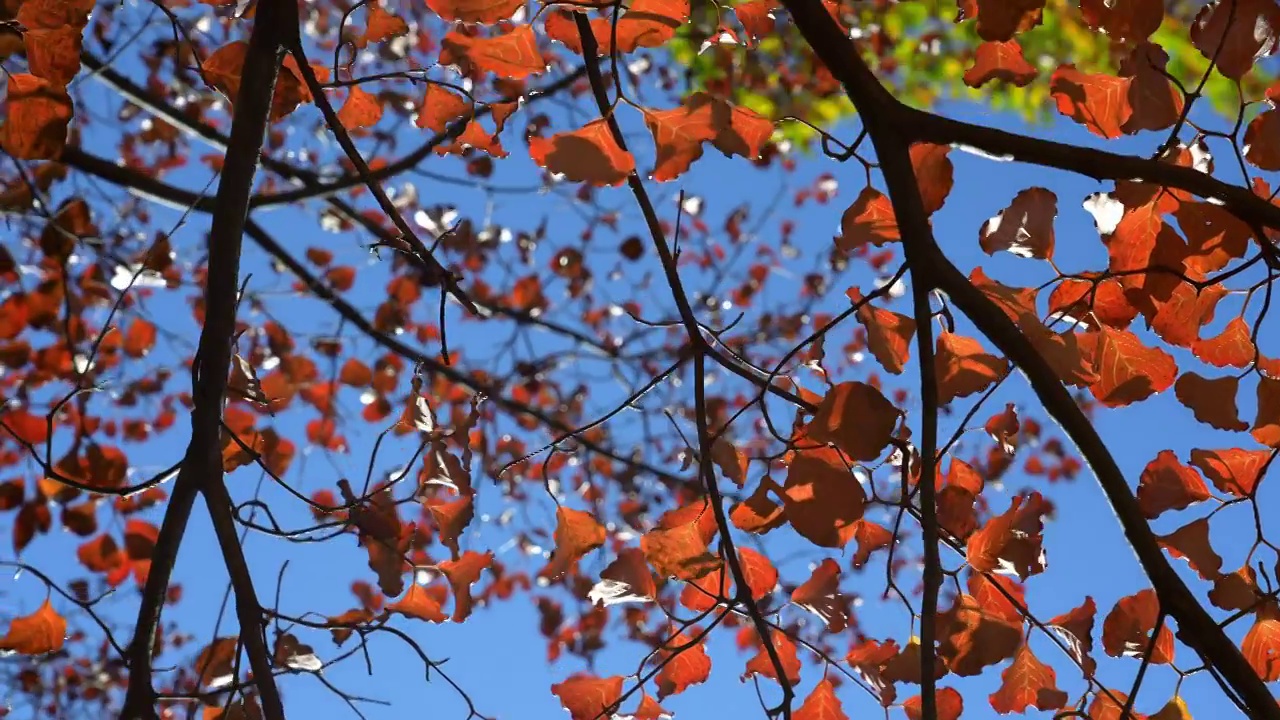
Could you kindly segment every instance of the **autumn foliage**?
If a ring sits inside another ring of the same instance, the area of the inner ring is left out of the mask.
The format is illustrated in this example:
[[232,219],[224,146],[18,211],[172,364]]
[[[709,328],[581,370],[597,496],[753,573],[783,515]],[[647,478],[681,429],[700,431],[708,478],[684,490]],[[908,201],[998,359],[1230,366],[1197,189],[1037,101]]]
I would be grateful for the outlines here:
[[[373,714],[603,718],[736,717],[742,708],[796,720],[885,717],[1280,718],[1280,559],[1268,473],[1280,447],[1280,349],[1267,325],[1280,258],[1279,3],[1275,0],[750,0],[725,4],[686,0],[363,0],[354,3],[14,0],[3,7],[4,94],[0,140],[0,515],[11,541],[0,591],[0,717],[267,718]],[[955,106],[1023,111],[1026,133],[956,119]],[[510,697],[519,677],[554,677],[529,697]],[[410,667],[430,698],[393,682]],[[512,638],[509,618],[537,618]]]

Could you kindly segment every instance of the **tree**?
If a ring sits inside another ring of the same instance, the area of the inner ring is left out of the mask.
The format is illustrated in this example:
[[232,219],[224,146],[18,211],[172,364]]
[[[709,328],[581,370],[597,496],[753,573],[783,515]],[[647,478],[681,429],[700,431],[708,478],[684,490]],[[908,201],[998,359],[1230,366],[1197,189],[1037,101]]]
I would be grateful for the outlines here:
[[[720,675],[754,681],[768,715],[809,720],[862,716],[871,708],[928,720],[1040,711],[1059,718],[1280,717],[1269,683],[1280,680],[1280,552],[1265,533],[1274,508],[1263,481],[1280,444],[1280,362],[1263,331],[1279,257],[1277,86],[1269,80],[1280,20],[1275,0],[1159,3],[1154,0],[961,0],[957,2],[753,0],[730,7],[677,0],[544,4],[469,1],[114,5],[28,0],[6,7],[3,205],[10,222],[0,252],[0,512],[12,529],[14,582],[4,586],[0,716],[286,718],[337,698],[356,713],[376,712],[389,678],[411,665],[430,685],[432,707],[487,718],[502,694],[466,684],[445,656],[502,663],[508,638],[440,648],[447,626],[483,627],[531,605],[555,682],[515,705],[531,716],[557,706],[575,719],[667,716]],[[1024,112],[1023,124],[1058,119],[1027,134],[955,118],[956,99]],[[1078,200],[1095,227],[1056,238]],[[1035,181],[996,199],[1000,179],[1021,184],[1018,165],[1037,166]],[[841,217],[835,238],[816,224],[829,209]]]

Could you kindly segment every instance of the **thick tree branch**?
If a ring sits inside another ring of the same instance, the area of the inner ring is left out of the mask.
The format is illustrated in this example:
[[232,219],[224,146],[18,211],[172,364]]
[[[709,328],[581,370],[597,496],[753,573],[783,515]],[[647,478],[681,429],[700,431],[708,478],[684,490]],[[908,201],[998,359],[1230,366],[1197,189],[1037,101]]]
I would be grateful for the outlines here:
[[221,422],[235,331],[241,239],[258,160],[265,134],[283,45],[297,32],[297,5],[291,0],[270,0],[258,5],[235,105],[234,118],[209,236],[209,254],[205,294],[205,319],[192,369],[193,387],[192,436],[159,532],[129,652],[130,675],[122,716],[126,718],[157,718],[150,659],[166,591],[197,493],[208,493],[209,508],[235,591],[240,631],[261,701],[265,719],[284,720],[283,707],[272,671],[261,609],[231,524],[231,549],[227,547],[226,532],[231,510],[223,480],[221,449]]
[[[857,108],[875,146],[913,271],[937,286],[1024,373],[1041,402],[1077,446],[1095,474],[1165,611],[1178,622],[1178,635],[1239,694],[1253,718],[1280,720],[1280,706],[1236,645],[1212,619],[1165,558],[1122,473],[1101,437],[1050,366],[1010,319],[966,279],[938,248],[925,213],[907,150],[913,141],[962,142],[996,154],[1010,154],[1032,162],[1079,171],[1097,177],[1140,178],[1220,199],[1244,220],[1270,225],[1280,218],[1280,210],[1247,191],[1226,185],[1194,170],[1031,139],[951,121],[907,108],[889,94],[866,66],[853,43],[841,32],[819,0],[783,0],[807,41],[844,87]],[[936,123],[950,132],[927,135],[922,130]]]

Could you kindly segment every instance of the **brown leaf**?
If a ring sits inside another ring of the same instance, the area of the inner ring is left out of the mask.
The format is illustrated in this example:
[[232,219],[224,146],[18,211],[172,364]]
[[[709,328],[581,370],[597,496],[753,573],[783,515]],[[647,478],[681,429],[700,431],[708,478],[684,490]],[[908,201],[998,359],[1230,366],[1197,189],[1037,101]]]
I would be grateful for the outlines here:
[[1223,561],[1213,548],[1210,539],[1208,518],[1200,518],[1176,530],[1172,533],[1157,538],[1161,546],[1168,551],[1173,557],[1187,560],[1191,567],[1203,579],[1212,581],[1219,576]]
[[824,397],[812,421],[807,427],[807,434],[816,442],[834,444],[854,461],[869,462],[877,460],[891,439],[901,413],[879,390],[865,383],[855,381],[838,384]]
[[[868,347],[873,355],[888,372],[895,374],[901,374],[910,355],[911,342],[916,329],[916,324],[913,318],[897,313],[875,307],[868,301],[863,303],[856,313],[856,318],[865,329],[867,334]],[[858,288],[854,287],[847,292],[849,299],[856,304],[863,301],[863,297]]]
[[1054,229],[1053,224],[1057,214],[1057,198],[1052,191],[1039,187],[1032,187],[1019,192],[1007,208],[985,222],[979,232],[980,246],[986,254],[993,255],[998,251],[1004,250],[1020,257],[1043,259],[1052,259],[1054,247]]
[[1247,430],[1250,425],[1240,420],[1236,402],[1239,380],[1233,376],[1214,378],[1206,378],[1193,371],[1187,371],[1180,375],[1175,385],[1175,395],[1182,404],[1192,410],[1196,420],[1222,430],[1235,431]]
[[984,351],[980,343],[976,340],[944,331],[937,336],[935,358],[935,371],[938,377],[938,404],[946,404],[959,397],[964,397],[984,390],[993,383],[1003,378],[1007,371],[1006,362]]
[[859,481],[846,467],[838,452],[830,448],[817,448],[797,451],[791,463],[783,491],[784,507],[787,520],[798,533],[815,544],[824,547],[842,547],[851,538],[854,523],[862,517],[866,502],[866,493]]

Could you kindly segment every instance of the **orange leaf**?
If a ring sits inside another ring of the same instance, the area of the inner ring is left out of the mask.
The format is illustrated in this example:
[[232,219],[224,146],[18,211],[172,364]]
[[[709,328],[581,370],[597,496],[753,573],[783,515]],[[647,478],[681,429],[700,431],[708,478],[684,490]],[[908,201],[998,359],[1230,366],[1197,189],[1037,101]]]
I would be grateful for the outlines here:
[[809,579],[795,589],[791,596],[791,602],[808,610],[824,620],[830,633],[841,633],[848,625],[849,599],[839,592],[839,565],[830,558],[824,558],[813,571]]
[[[1102,635],[1103,648],[1111,657],[1144,657],[1151,644],[1151,633],[1155,626],[1159,612],[1159,601],[1152,589],[1144,589],[1132,595],[1120,599],[1104,621]],[[1174,660],[1174,638],[1168,623],[1163,623],[1149,662],[1156,664],[1168,664]]]
[[1193,411],[1196,420],[1222,430],[1241,431],[1248,429],[1250,425],[1240,420],[1236,404],[1236,399],[1239,381],[1237,377],[1206,378],[1194,372],[1183,372],[1175,384],[1175,395],[1180,402]]
[[[806,428],[809,437],[817,442],[834,444],[855,461],[868,462],[877,460],[891,439],[901,413],[879,390],[865,383],[853,381],[841,383],[832,388],[823,399],[813,419]],[[842,465],[836,457],[836,463]]]
[[853,530],[851,534],[857,545],[857,549],[852,559],[852,566],[856,569],[865,566],[874,550],[888,548],[893,539],[892,533],[886,528],[876,523],[863,518],[854,523]]
[[[856,312],[857,319],[866,330],[868,346],[873,355],[889,373],[901,374],[909,357],[911,341],[917,328],[914,319],[894,312],[874,307],[869,301],[862,304]],[[847,290],[847,295],[852,302],[856,304],[864,300],[859,288],[854,287]]]
[[1042,259],[1052,258],[1054,249],[1054,223],[1057,213],[1056,195],[1052,191],[1039,187],[1032,187],[1019,192],[1007,208],[985,222],[979,232],[980,246],[987,255],[1003,250],[1018,256]]
[[571,181],[588,183],[599,186],[620,185],[635,169],[635,160],[631,153],[623,150],[615,141],[605,119],[598,119],[575,131],[557,134],[550,138],[534,137],[529,140],[530,154],[535,163],[551,172],[561,174]]
[[10,73],[8,79],[6,105],[7,110],[4,124],[0,129],[0,146],[17,159],[26,160],[56,159],[60,156],[66,143],[67,129],[73,114],[71,99],[63,88],[47,80],[28,74]]
[[[243,66],[248,50],[248,43],[244,41],[235,41],[222,46],[207,58],[201,66],[205,83],[221,92],[232,104],[238,96]],[[282,64],[273,95],[270,121],[276,122],[289,115],[303,102],[311,102],[313,98],[301,77],[301,71],[292,55],[287,55]]]
[[470,586],[479,580],[480,573],[491,566],[494,556],[492,552],[481,553],[466,551],[459,560],[440,562],[438,567],[448,580],[454,592],[454,610],[452,618],[453,622],[463,622],[471,613],[473,601],[470,591]]
[[724,100],[702,92],[696,92],[687,97],[681,107],[663,111],[644,111],[645,121],[657,144],[657,158],[652,178],[660,182],[674,179],[686,171],[694,161],[701,157],[703,144],[708,141],[728,156],[738,155],[751,159],[758,157],[763,146],[773,132],[773,125],[768,119],[748,109],[737,107]]
[[524,0],[427,0],[427,6],[443,19],[468,23],[491,24],[510,19],[518,9],[524,6]]
[[1192,449],[1189,463],[1197,468],[1221,491],[1240,497],[1246,497],[1253,494],[1272,455],[1272,451],[1266,450],[1225,449],[1216,450]]
[[545,71],[546,65],[539,50],[533,28],[527,25],[520,25],[508,33],[488,38],[479,38],[465,35],[455,30],[447,34],[441,42],[442,48],[439,61],[441,65],[460,65],[482,71],[491,72],[501,78],[520,79]]
[[1089,387],[1099,402],[1108,407],[1120,407],[1139,401],[1166,390],[1172,385],[1177,374],[1177,366],[1172,356],[1162,350],[1144,345],[1137,335],[1127,330],[1118,330],[1104,326],[1098,331],[1093,363],[1099,379]]
[[380,5],[381,4],[367,4],[368,11],[365,31],[360,40],[361,46],[384,41],[405,35],[409,32],[408,24],[399,17],[389,12]]
[[[688,22],[690,14],[690,0],[634,0],[617,23],[617,50],[624,53],[632,52],[641,47],[650,48],[660,47],[674,37],[678,28]],[[605,19],[591,23],[602,55],[610,55],[613,49],[613,25]]]
[[572,720],[595,720],[602,716],[609,716],[609,709],[614,707],[622,695],[624,683],[624,678],[620,676],[601,678],[580,674],[551,686],[552,693],[559,697],[562,705],[570,714]]
[[59,650],[63,647],[67,625],[65,620],[54,609],[47,598],[42,605],[33,613],[13,619],[4,637],[0,639],[0,650],[19,653],[25,655],[41,655]]
[[1096,281],[1068,278],[1059,283],[1052,292],[1049,299],[1049,312],[1052,317],[1068,323],[1079,322],[1085,329],[1096,329],[1101,323],[1120,329],[1128,327],[1137,315],[1139,311],[1130,304],[1124,293],[1124,289],[1116,279],[1110,278]]
[[[799,660],[795,643],[782,631],[775,629],[771,633],[771,642],[780,662],[783,671],[790,683],[794,685],[799,683],[801,664]],[[777,669],[773,663],[767,650],[755,635],[760,652],[748,661],[742,680],[746,680],[756,674],[777,681],[778,677]]]
[[1273,600],[1262,604],[1256,611],[1254,624],[1246,634],[1241,645],[1241,649],[1247,661],[1262,680],[1266,682],[1274,682],[1280,679],[1280,609]]
[[[959,692],[950,687],[938,688],[936,695],[937,720],[958,720],[963,713],[963,699]],[[922,699],[920,695],[916,695],[903,703],[903,708],[909,720],[923,720]]]
[[443,604],[447,596],[447,589],[440,585],[430,587],[412,583],[407,593],[399,600],[386,606],[387,611],[398,613],[405,616],[435,623],[444,623],[447,618],[442,609]]
[[632,720],[669,720],[673,717],[672,713],[664,708],[651,696],[644,694],[635,710],[627,715]]
[[1103,73],[1089,74],[1078,71],[1072,63],[1060,67],[1054,72],[1051,82],[1051,93],[1056,100],[1058,112],[1083,125],[1095,134],[1108,139],[1119,138],[1123,133],[1121,127],[1129,118],[1133,110],[1128,100],[1131,78],[1121,78]]
[[1163,450],[1145,467],[1141,475],[1137,492],[1137,501],[1146,518],[1154,519],[1167,510],[1180,510],[1211,497],[1208,489],[1200,475],[1190,468],[1180,463],[1172,450]]
[[1056,674],[1054,670],[1037,659],[1029,646],[1024,643],[1012,663],[1002,674],[1002,686],[989,697],[992,708],[1001,714],[1024,713],[1030,705],[1042,711],[1055,710],[1063,707],[1067,701],[1067,694],[1056,687]]
[[1014,571],[1023,580],[1044,570],[1046,566],[1042,547],[1043,537],[1043,516],[1050,509],[1040,494],[1033,491],[1029,496],[1019,496],[1012,499],[1010,509],[1002,515],[991,518],[983,528],[969,537],[967,545],[967,556],[969,565],[980,572],[1003,572]]
[[848,720],[832,684],[828,679],[824,678],[813,689],[800,707],[793,715],[793,720]]
[[687,581],[695,580],[718,569],[721,560],[708,550],[708,546],[716,531],[714,516],[709,506],[704,503],[695,503],[666,513],[661,519],[657,528],[651,530],[641,538],[640,547],[647,559],[661,577],[674,577]]
[[659,700],[667,696],[680,693],[692,685],[700,684],[709,679],[711,670],[711,660],[706,651],[703,639],[695,641],[681,632],[657,649],[654,660],[660,664],[665,663],[656,678]]
[[938,378],[938,404],[946,404],[959,397],[964,397],[981,391],[1005,376],[1007,372],[1007,363],[993,355],[985,352],[977,340],[952,333],[938,333],[935,355],[935,372]]
[[458,541],[462,533],[470,523],[474,516],[473,496],[468,494],[451,501],[433,500],[427,502],[426,506],[439,531],[442,544],[450,550],[452,558],[456,560],[459,556],[459,550]]
[[1039,72],[1025,59],[1022,47],[1015,39],[1003,42],[991,41],[982,43],[976,50],[972,66],[966,70],[962,81],[971,88],[978,88],[993,80],[998,80],[1019,87],[1027,86]]
[[471,103],[465,98],[435,83],[429,83],[415,121],[417,127],[431,130],[437,133],[445,133],[450,123],[465,116],[470,117],[472,113]]
[[836,548],[841,547],[850,539],[853,524],[862,517],[866,502],[865,491],[859,481],[846,467],[839,454],[833,449],[824,447],[797,451],[790,465],[783,492],[786,518],[799,534],[819,546]]
[[554,535],[555,549],[549,563],[543,571],[549,578],[554,580],[569,570],[577,560],[587,553],[603,545],[606,538],[606,530],[591,514],[583,511],[559,507],[557,511],[557,527]]
[[862,190],[858,197],[843,213],[841,223],[842,234],[835,240],[837,247],[843,251],[850,252],[870,244],[878,246],[900,241],[900,231],[888,196],[869,186]]
[[377,97],[364,90],[357,85],[352,85],[349,89],[349,93],[337,115],[339,121],[348,129],[368,128],[376,125],[382,116],[383,108]]

